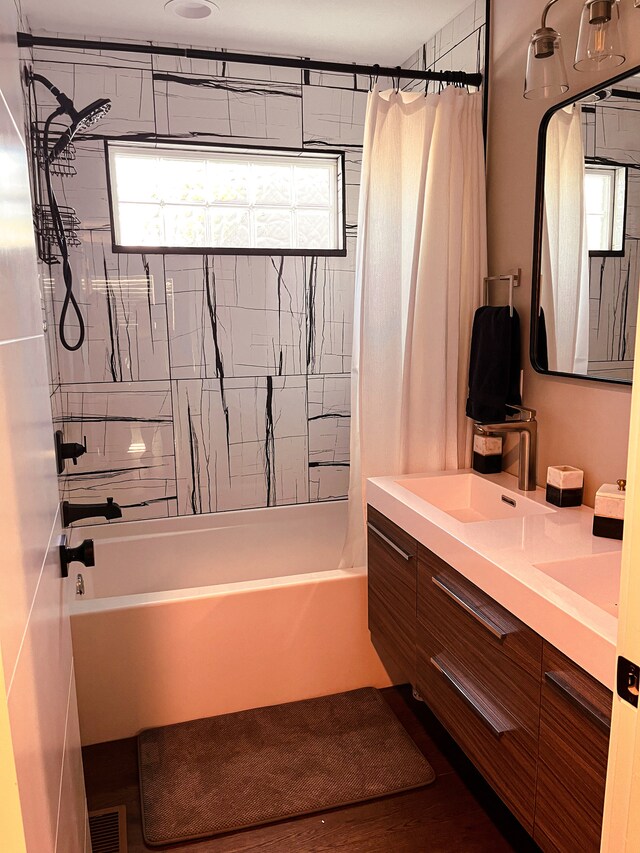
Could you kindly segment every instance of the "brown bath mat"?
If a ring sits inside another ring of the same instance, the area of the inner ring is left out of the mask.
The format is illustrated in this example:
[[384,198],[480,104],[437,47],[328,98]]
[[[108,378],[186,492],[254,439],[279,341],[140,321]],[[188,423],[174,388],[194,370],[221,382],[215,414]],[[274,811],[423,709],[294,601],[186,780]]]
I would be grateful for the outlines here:
[[230,714],[146,730],[138,736],[141,799],[145,843],[159,845],[186,841],[320,811],[427,785],[435,779],[434,772],[377,690],[367,688],[340,694]]

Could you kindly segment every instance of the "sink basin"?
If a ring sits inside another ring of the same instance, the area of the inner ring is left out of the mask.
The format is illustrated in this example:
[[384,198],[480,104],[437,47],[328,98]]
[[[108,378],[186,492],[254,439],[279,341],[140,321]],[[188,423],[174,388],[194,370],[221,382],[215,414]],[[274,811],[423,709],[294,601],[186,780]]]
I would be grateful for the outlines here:
[[620,585],[621,551],[611,552],[537,564],[535,567],[609,613],[617,617]]
[[411,492],[461,522],[468,523],[523,517],[545,514],[554,510],[488,480],[473,474],[454,475],[417,478],[396,481],[397,485]]

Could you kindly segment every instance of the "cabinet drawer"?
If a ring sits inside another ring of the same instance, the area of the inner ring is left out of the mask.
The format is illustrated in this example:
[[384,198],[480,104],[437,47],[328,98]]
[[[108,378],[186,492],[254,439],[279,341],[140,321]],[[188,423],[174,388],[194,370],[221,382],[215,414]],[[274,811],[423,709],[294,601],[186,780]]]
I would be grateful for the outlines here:
[[492,786],[527,829],[533,831],[540,700],[540,677],[543,639],[430,551],[420,546],[418,567],[417,642],[417,686],[425,700]]
[[415,683],[416,592],[416,579],[417,547],[415,540],[370,506],[368,512],[368,618],[372,641],[384,660],[389,659],[404,680]]
[[[417,619],[425,628],[445,642],[454,644],[456,657],[473,669],[479,658],[484,658],[497,677],[504,671],[504,688],[521,682],[521,673],[526,673],[538,684],[540,676],[542,653],[542,639],[536,633],[434,554],[421,546],[419,551]],[[527,694],[527,701],[532,698]]]
[[494,789],[529,832],[533,832],[537,743],[536,734],[530,731],[531,720],[538,712],[537,698],[527,716],[531,718],[526,726],[496,699],[494,692],[477,673],[467,668],[444,644],[419,625],[417,656],[417,687],[425,701]]
[[582,853],[598,853],[600,844],[611,713],[612,693],[548,643],[544,643],[543,677],[540,728],[538,784],[534,838],[544,851],[556,851],[560,853],[579,848]]
[[373,507],[367,506],[368,543],[373,539],[388,549],[390,554],[397,557],[403,556],[404,565],[409,565],[408,561],[404,559],[404,555],[415,558],[417,554],[418,544],[415,539]]

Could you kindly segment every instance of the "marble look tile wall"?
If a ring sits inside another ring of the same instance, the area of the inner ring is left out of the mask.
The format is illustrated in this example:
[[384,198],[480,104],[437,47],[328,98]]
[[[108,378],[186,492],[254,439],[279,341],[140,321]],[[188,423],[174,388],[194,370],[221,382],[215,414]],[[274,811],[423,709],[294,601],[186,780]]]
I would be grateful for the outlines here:
[[[486,0],[473,0],[473,2],[426,42],[410,57],[403,63],[403,67],[440,71],[453,69],[472,73],[483,71],[485,58]],[[407,84],[406,89],[421,88],[425,85],[417,82]],[[437,91],[437,84],[430,84],[430,91]]]
[[[56,328],[65,294],[59,264],[41,268],[48,327],[54,420],[68,441],[87,441],[88,452],[59,479],[63,499],[96,501],[111,496],[123,507],[123,520],[219,511],[345,498],[349,473],[350,371],[358,194],[368,79],[162,57],[113,57],[92,53],[37,49],[34,66],[80,104],[105,95],[113,100],[110,114],[89,134],[76,138],[75,176],[56,180],[60,198],[74,207],[80,220],[80,246],[73,249],[71,260],[79,301],[86,323],[86,344],[74,353],[59,344]],[[153,139],[157,135],[175,139],[346,151],[347,256],[342,258],[116,254],[112,253],[103,137]],[[37,104],[41,121],[52,105],[44,93]],[[70,323],[68,337],[73,341],[78,330]]]
[[[99,125],[76,140],[75,176],[57,180],[60,197],[78,212],[81,243],[71,254],[79,303],[86,321],[87,343],[76,353],[60,346],[55,329],[64,293],[58,264],[41,269],[47,320],[54,420],[69,441],[87,440],[88,452],[59,479],[63,498],[101,500],[111,495],[123,508],[123,520],[219,511],[346,498],[349,474],[350,379],[358,204],[363,134],[369,78],[172,57],[38,48],[33,51],[34,66],[81,105],[102,96],[112,99],[112,109]],[[331,258],[116,254],[112,253],[103,138],[153,139],[157,138],[345,151],[347,257]],[[484,35],[484,2],[476,2],[404,64],[414,67],[436,67],[476,70]],[[54,103],[39,91],[38,118],[42,120]]]
[[60,484],[63,499],[97,502],[112,494],[123,509],[123,517],[129,520],[176,515],[176,477],[173,440],[172,388],[169,381],[72,384],[62,384],[57,393],[60,403],[60,411],[54,419],[57,427],[63,429],[66,441],[86,443],[88,452],[80,457],[76,466],[70,465]]

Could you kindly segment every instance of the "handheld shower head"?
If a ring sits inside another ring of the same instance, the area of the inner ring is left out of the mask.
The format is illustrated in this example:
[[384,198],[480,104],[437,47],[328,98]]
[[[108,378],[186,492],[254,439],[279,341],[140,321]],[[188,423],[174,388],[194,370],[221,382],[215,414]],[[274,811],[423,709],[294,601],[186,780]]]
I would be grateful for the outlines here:
[[109,111],[112,105],[110,99],[98,99],[90,104],[82,110],[78,111],[76,117],[72,120],[75,127],[75,131],[79,131],[83,132],[93,126],[103,118]]
[[[25,79],[28,87],[37,82],[45,86],[55,97],[59,106],[45,119],[42,137],[42,155],[40,163],[44,173],[45,183],[54,237],[59,250],[65,287],[65,295],[58,323],[59,336],[62,344],[68,351],[76,351],[83,345],[85,338],[85,326],[83,316],[73,291],[73,275],[69,257],[68,241],[63,218],[55,196],[51,178],[52,162],[62,154],[78,131],[84,131],[91,127],[107,114],[111,107],[111,101],[107,99],[99,99],[80,110],[76,109],[72,100],[45,77],[25,67]],[[49,141],[50,130],[54,120],[65,113],[71,122],[51,147]],[[75,312],[79,327],[78,337],[74,344],[69,343],[65,331],[69,307]]]
[[94,126],[97,123],[108,113],[111,108],[111,101],[108,99],[98,99],[78,112],[72,104],[64,111],[71,117],[71,122],[68,128],[64,131],[51,150],[49,157],[50,160],[55,160],[67,147],[77,132],[83,132]]

